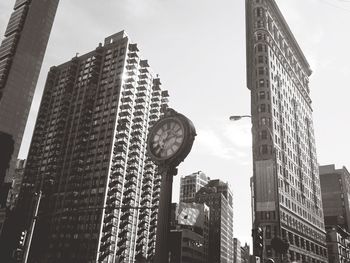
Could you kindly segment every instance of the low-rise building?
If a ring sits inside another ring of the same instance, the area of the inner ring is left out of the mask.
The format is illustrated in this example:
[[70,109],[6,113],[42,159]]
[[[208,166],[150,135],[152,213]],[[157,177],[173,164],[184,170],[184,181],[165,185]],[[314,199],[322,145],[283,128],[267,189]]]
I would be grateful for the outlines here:
[[326,226],[327,238],[326,236],[329,263],[341,263],[350,262],[350,233],[346,231],[342,228],[338,226]]
[[350,174],[345,166],[339,169],[336,169],[334,164],[330,165],[324,165],[319,167],[321,186],[323,208],[327,235],[326,238],[329,263],[337,263],[350,262],[350,202],[349,204],[350,196]]
[[210,211],[208,206],[204,204],[190,203],[182,203],[178,204],[172,203],[171,220],[170,249],[172,263],[209,263],[208,258],[209,230],[209,215]]
[[250,248],[248,244],[246,242],[245,244],[242,248],[241,246],[241,263],[249,263],[250,261]]

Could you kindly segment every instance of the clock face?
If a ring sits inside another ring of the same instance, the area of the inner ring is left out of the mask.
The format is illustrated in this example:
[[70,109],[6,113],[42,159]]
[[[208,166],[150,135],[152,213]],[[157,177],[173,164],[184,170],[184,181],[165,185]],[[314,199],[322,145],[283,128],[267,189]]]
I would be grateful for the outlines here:
[[173,157],[177,153],[184,141],[184,129],[182,124],[178,121],[174,119],[168,119],[163,122],[159,123],[153,132],[151,136],[150,145],[150,150],[154,156],[160,159],[167,159]]

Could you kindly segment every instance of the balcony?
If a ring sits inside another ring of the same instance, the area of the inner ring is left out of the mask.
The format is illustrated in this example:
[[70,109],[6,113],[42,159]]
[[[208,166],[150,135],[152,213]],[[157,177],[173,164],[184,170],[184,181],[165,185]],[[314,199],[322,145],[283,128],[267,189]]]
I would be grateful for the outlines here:
[[131,201],[133,203],[135,198],[134,196],[128,195],[129,196],[125,196],[123,199],[122,203],[125,205],[131,205]]
[[144,208],[141,209],[146,209],[147,206],[151,205],[150,204],[150,195],[147,196],[141,200],[140,205],[146,207]]
[[100,247],[100,251],[102,252],[104,251],[109,247],[114,244],[116,243],[113,241],[105,241],[107,242],[103,242]]
[[146,106],[146,104],[141,102],[139,104],[138,102],[135,106],[135,109],[140,110],[144,109]]
[[142,190],[144,191],[148,191],[147,192],[151,190],[152,188],[152,184],[150,183],[146,183],[148,184],[144,184],[142,187]]
[[136,51],[131,51],[133,52],[128,52],[128,57],[131,58],[139,58],[139,57]]
[[103,262],[107,256],[110,256],[108,255],[113,254],[113,252],[109,250],[105,250],[107,251],[103,251],[100,255],[98,260],[99,262]]
[[129,180],[125,183],[125,187],[128,187],[126,188],[130,187],[137,188],[135,187],[137,183],[137,180],[134,178],[133,178]]
[[133,70],[137,69],[136,65],[134,64],[130,64],[132,65],[127,65],[126,68],[128,70]]
[[112,187],[114,188],[110,188],[107,194],[109,196],[115,195],[117,193],[121,193],[121,189],[118,187]]
[[158,177],[154,179],[154,184],[160,183],[161,182],[161,178],[159,177]]
[[114,195],[113,195],[108,198],[107,199],[106,204],[108,205],[112,205],[113,204],[118,200],[116,196]]
[[126,211],[120,218],[120,220],[130,222],[132,218],[130,214],[130,211]]
[[113,227],[117,227],[112,223],[113,222],[109,223],[104,226],[102,231],[105,232],[110,232],[111,231]]
[[143,227],[147,222],[149,218],[148,219],[148,214],[146,213],[141,213],[139,216],[139,220],[141,220],[140,224],[139,222],[139,227]]
[[136,129],[132,131],[131,136],[135,137],[138,136],[136,137],[141,137],[143,132],[143,130],[141,129]]
[[159,204],[155,204],[151,207],[151,211],[153,211],[157,210],[159,206],[157,205]]
[[140,62],[140,66],[144,68],[150,67],[149,66],[148,61],[146,60],[141,60]]
[[124,97],[121,99],[122,103],[131,103],[132,101],[132,99],[128,96],[126,97]]
[[146,68],[141,68],[140,71],[142,73],[149,73],[149,70]]
[[113,233],[109,232],[107,233],[101,238],[101,242],[104,242],[107,241],[111,236],[112,238],[112,234]]
[[127,180],[131,180],[133,178],[137,179],[137,173],[133,172],[128,172],[130,173],[127,173],[125,177]]
[[126,220],[124,220],[120,222],[119,227],[121,229],[123,229],[129,224],[131,223]]
[[111,180],[109,183],[109,187],[112,188],[116,186],[117,184],[121,184],[122,183],[118,180]]
[[160,106],[160,102],[152,102],[150,106],[152,107],[150,108],[159,108]]
[[151,77],[149,73],[144,72],[138,77],[141,79],[149,79]]
[[112,170],[112,177],[115,179],[120,179],[117,177],[121,177],[122,180],[124,173],[124,169],[120,168],[118,169]]
[[129,157],[133,157],[137,156],[137,158],[139,154],[138,151],[132,150],[130,150],[129,153],[128,157],[129,155]]
[[128,164],[127,170],[133,172],[137,172],[139,168],[138,164],[130,164],[129,166]]
[[133,187],[132,186],[128,187],[125,191],[124,194],[128,195],[132,193],[136,193],[136,187]]
[[125,165],[125,161],[123,160],[117,160],[113,162],[111,169],[113,171],[117,170],[119,168],[123,168]]
[[118,141],[117,139],[116,143],[119,147],[121,145],[126,146],[128,142],[127,138],[118,138]]
[[[117,246],[120,248],[117,250],[116,256],[117,254],[118,256],[122,254],[126,249],[126,245],[125,244],[121,244],[121,246]],[[119,257],[119,260],[123,260],[125,258],[123,257]],[[119,261],[122,262],[124,261]],[[119,245],[119,242],[118,243]]]
[[137,60],[134,58],[129,58],[128,60],[127,58],[127,62],[129,65],[136,64],[137,64]]
[[[123,109],[119,114],[120,117],[123,118],[121,117],[131,116],[132,112],[130,109]],[[125,105],[121,106],[125,108]]]

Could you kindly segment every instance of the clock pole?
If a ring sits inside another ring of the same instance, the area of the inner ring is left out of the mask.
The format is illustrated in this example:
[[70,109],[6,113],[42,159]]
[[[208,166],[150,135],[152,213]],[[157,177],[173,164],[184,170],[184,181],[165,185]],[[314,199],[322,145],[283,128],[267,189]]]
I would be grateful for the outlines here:
[[165,113],[151,128],[148,136],[147,145],[147,150],[148,154],[154,163],[158,165],[158,170],[161,176],[161,184],[157,223],[156,249],[155,254],[155,259],[154,263],[165,263],[169,262],[170,224],[172,189],[173,178],[177,173],[177,166],[184,160],[191,150],[196,133],[194,126],[188,118],[172,109],[168,108]]
[[160,263],[169,262],[169,256],[170,218],[171,210],[172,188],[173,178],[177,173],[177,169],[173,167],[162,167],[161,177],[162,175],[161,183],[161,187],[159,205],[158,212],[157,227],[156,246],[155,263]]

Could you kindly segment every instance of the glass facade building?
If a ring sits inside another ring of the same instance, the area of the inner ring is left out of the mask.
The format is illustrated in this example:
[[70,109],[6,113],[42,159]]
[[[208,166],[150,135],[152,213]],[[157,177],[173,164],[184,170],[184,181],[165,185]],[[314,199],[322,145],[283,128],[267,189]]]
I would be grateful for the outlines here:
[[19,201],[21,210],[28,216],[33,203],[33,193],[43,190],[43,197],[40,204],[38,223],[34,233],[30,259],[34,261],[40,258],[41,262],[135,262],[135,260],[152,260],[155,248],[157,216],[160,187],[160,178],[156,167],[146,154],[146,141],[149,129],[159,118],[163,109],[167,107],[168,92],[162,90],[159,77],[152,72],[147,60],[141,58],[137,44],[131,42],[127,35],[122,31],[109,37],[93,51],[75,58],[59,66],[52,67],[48,75],[31,143]]
[[321,195],[320,181],[317,163],[309,83],[309,77],[312,72],[309,65],[283,16],[274,0],[246,0],[247,66],[247,85],[251,92],[251,107],[253,139],[253,194],[254,198],[253,227],[261,227],[264,231],[264,246],[263,257],[273,257],[277,262],[281,262],[281,257],[276,254],[271,246],[271,241],[275,236],[289,241],[290,245],[287,255],[290,259],[305,262],[327,262],[326,238]]

